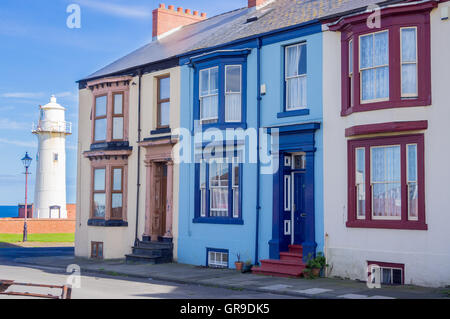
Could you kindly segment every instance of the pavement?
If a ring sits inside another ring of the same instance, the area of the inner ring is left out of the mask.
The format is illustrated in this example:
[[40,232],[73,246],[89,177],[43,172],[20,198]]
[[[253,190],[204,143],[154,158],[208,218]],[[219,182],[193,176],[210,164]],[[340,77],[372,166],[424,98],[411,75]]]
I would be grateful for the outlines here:
[[24,257],[16,258],[13,261],[17,264],[27,265],[31,267],[56,267],[64,270],[68,265],[75,264],[80,266],[82,275],[85,272],[124,277],[157,280],[164,282],[199,285],[206,287],[224,288],[238,291],[261,292],[294,297],[314,298],[365,299],[433,299],[450,298],[450,288],[428,288],[409,285],[399,286],[386,286],[371,289],[367,287],[365,282],[335,278],[319,278],[315,279],[295,278],[282,278],[245,273],[245,274],[229,269],[216,269],[176,263],[152,265],[148,264],[127,264],[122,260],[113,260],[99,261],[65,255],[66,256]]
[[12,248],[0,248],[0,261],[8,261],[13,262],[16,258],[39,257],[43,256],[48,257],[58,257],[64,256],[73,257],[74,253],[74,247],[47,247],[29,248],[25,248],[16,247]]

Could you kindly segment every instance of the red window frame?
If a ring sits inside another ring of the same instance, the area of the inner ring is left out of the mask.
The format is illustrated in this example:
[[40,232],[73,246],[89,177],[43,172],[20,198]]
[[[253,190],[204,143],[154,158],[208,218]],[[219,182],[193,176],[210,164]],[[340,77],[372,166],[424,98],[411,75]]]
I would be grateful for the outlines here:
[[[425,174],[424,167],[424,134],[415,134],[413,135],[406,135],[357,139],[348,141],[348,217],[346,226],[352,228],[375,228],[398,229],[427,230],[427,225],[425,219],[425,187],[424,178]],[[389,146],[392,145],[401,145],[401,199],[402,203],[401,210],[401,220],[372,219],[372,212],[371,173],[370,151],[371,147],[382,146]],[[418,179],[417,183],[419,188],[418,197],[418,220],[412,220],[408,219],[407,168],[407,163],[406,146],[409,144],[417,144],[417,175]],[[365,147],[365,192],[366,196],[365,201],[365,219],[358,219],[357,214],[357,205],[355,176],[356,156],[356,149]]]
[[[341,116],[346,116],[354,112],[372,111],[382,109],[431,105],[431,70],[430,11],[437,4],[427,3],[406,7],[389,8],[381,10],[381,28],[370,29],[367,24],[368,13],[344,19],[329,29],[333,31],[341,31],[341,62],[342,70],[341,74],[342,86],[342,105]],[[377,102],[361,103],[360,97],[361,93],[359,65],[359,40],[361,36],[387,30],[389,34],[389,100]],[[418,73],[418,98],[406,98],[401,96],[401,29],[407,27],[417,27],[417,51]],[[350,85],[349,60],[349,43],[353,39],[353,91]],[[351,93],[353,97],[353,106],[352,101]]]

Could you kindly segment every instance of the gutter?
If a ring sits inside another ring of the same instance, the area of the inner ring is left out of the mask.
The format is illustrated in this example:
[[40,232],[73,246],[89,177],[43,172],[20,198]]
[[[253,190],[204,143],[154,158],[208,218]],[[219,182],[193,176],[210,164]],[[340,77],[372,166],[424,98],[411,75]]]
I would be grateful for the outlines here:
[[140,168],[141,148],[141,144],[140,146],[141,138],[141,87],[142,75],[142,71],[140,68],[138,71],[139,82],[138,87],[138,139],[137,144],[138,144],[137,167],[137,184],[136,207],[136,211],[135,234],[135,241],[134,245],[137,246],[139,241],[138,236],[138,231],[139,211],[140,189]]
[[260,134],[259,130],[261,125],[261,99],[262,101],[261,94],[261,50],[262,42],[260,36],[256,39],[257,41],[257,186],[256,218],[255,251],[255,265],[259,265],[259,223],[261,206],[260,205]]

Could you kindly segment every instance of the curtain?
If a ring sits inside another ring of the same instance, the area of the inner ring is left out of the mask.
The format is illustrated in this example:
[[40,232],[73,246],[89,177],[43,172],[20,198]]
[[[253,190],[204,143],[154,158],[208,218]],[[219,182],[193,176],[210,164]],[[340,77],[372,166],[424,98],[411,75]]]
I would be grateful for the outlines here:
[[224,163],[218,163],[214,162],[210,164],[210,206],[211,210],[210,215],[213,216],[220,216],[224,217],[228,216],[228,179],[229,175],[228,168],[228,164]]
[[213,95],[211,96],[203,97],[201,100],[201,119],[217,119],[218,117],[218,95]]
[[228,122],[240,122],[241,120],[241,94],[239,93],[227,93],[225,97],[225,121]]
[[218,118],[218,68],[217,67],[213,68],[200,71],[200,98],[201,102],[200,111],[201,119],[209,120]]
[[287,48],[286,80],[287,98],[287,103],[286,108],[287,110],[306,107],[306,86],[307,82],[306,78],[307,68],[307,56],[306,45],[302,44],[302,45],[293,46]]
[[401,214],[401,193],[400,174],[401,170],[400,159],[400,146],[392,146],[388,147],[376,147],[372,148],[372,186],[373,216],[382,217],[391,217],[400,218]]
[[408,184],[408,215],[410,219],[418,219],[418,189],[417,166],[417,145],[407,145],[407,155],[408,161],[407,170],[408,174],[407,178]]

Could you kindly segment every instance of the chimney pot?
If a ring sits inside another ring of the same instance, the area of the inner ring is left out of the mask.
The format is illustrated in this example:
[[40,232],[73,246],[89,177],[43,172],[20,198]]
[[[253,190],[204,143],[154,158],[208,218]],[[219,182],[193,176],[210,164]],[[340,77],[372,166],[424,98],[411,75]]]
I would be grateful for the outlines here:
[[164,9],[165,8],[165,4],[164,3],[160,3],[159,5],[159,9],[160,8]]
[[201,17],[206,18],[206,13],[201,13]]
[[198,11],[194,11],[193,14],[196,16],[198,16],[199,12]]
[[183,12],[183,8],[182,7],[178,7],[177,10],[179,12]]
[[191,10],[189,9],[185,9],[185,13],[187,14],[191,14]]
[[169,5],[168,8],[170,10],[174,10],[174,5]]

